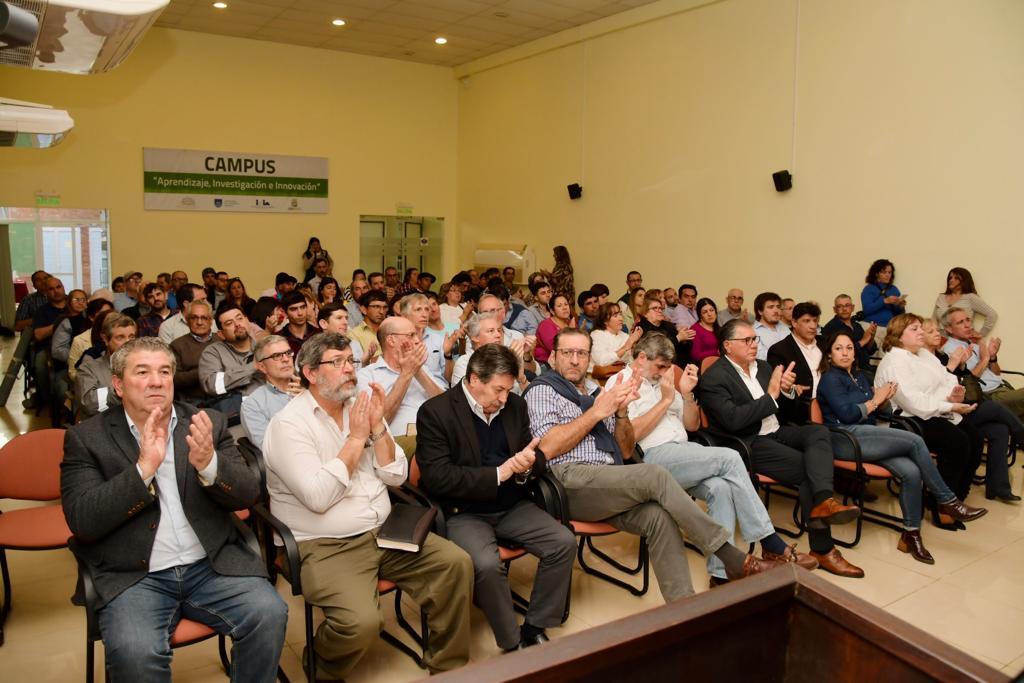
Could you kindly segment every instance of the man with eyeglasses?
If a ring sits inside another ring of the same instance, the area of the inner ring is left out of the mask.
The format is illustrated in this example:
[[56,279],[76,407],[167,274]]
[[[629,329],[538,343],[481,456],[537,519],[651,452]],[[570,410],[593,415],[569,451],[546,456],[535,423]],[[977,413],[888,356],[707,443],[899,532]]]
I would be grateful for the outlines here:
[[[201,403],[207,396],[199,380],[199,366],[202,353],[214,340],[212,329],[213,317],[211,304],[204,298],[188,302],[188,312],[186,318],[188,329],[186,334],[175,339],[170,344],[170,348],[176,359],[176,368],[174,378],[175,394],[179,399],[194,405]],[[206,292],[199,288],[204,297]]]
[[768,349],[773,345],[789,336],[790,328],[781,322],[781,297],[773,292],[761,292],[755,299],[754,305],[756,320],[753,326],[755,333],[758,337],[757,360],[767,360]]
[[428,350],[412,322],[402,316],[385,319],[378,329],[377,336],[382,356],[375,362],[360,369],[357,374],[360,390],[368,390],[374,383],[384,390],[384,417],[393,432],[399,436],[402,447],[410,455],[415,452],[415,423],[417,410],[428,399],[442,393],[448,388],[444,379],[434,376],[427,367]]
[[240,414],[242,427],[252,443],[262,449],[263,439],[270,420],[287,405],[292,398],[300,393],[302,388],[294,367],[294,354],[290,347],[287,339],[278,335],[268,335],[258,340],[254,352],[254,365],[265,379],[265,383],[250,394],[243,397]]
[[358,342],[364,351],[374,349],[370,355],[370,361],[376,360],[380,354],[380,346],[378,342],[377,335],[380,326],[387,317],[388,313],[387,297],[382,291],[371,289],[363,294],[358,300],[360,310],[363,316],[362,322],[350,329],[349,338]]
[[361,324],[363,320],[363,314],[359,305],[359,301],[364,294],[370,290],[370,286],[364,276],[359,278],[353,278],[350,286],[346,291],[350,297],[344,300],[345,307],[349,314],[349,324],[353,328]]
[[[297,357],[303,391],[272,418],[263,440],[269,495],[273,512],[295,535],[301,559],[304,599],[323,610],[325,617],[316,634],[311,657],[319,679],[340,680],[350,674],[366,651],[376,642],[382,629],[376,581],[380,578],[397,582],[426,614],[429,632],[424,661],[431,673],[454,669],[468,663],[470,647],[470,616],[473,574],[472,561],[453,543],[431,532],[417,553],[379,548],[376,533],[392,511],[387,486],[400,486],[408,476],[408,459],[386,423],[386,390],[373,382],[362,392],[357,387],[351,349],[345,337],[327,331],[308,340]],[[407,333],[412,323],[396,317]]]
[[740,437],[750,448],[757,473],[769,476],[781,483],[798,486],[803,518],[807,523],[811,554],[822,569],[840,576],[858,578],[865,576],[863,570],[845,560],[833,543],[829,525],[853,522],[861,512],[858,507],[839,504],[833,497],[833,456],[829,431],[825,426],[811,424],[799,426],[781,424],[778,416],[782,394],[792,395],[796,378],[793,362],[787,367],[777,366],[773,369],[768,362],[756,360],[758,337],[751,325],[741,320],[731,320],[719,330],[718,337],[722,358],[706,370],[700,382],[701,399],[712,431]]
[[84,420],[121,404],[120,398],[113,389],[113,373],[111,365],[111,359],[114,353],[127,343],[136,338],[136,322],[124,314],[110,313],[104,320],[100,333],[100,337],[105,347],[103,355],[98,358],[87,358],[81,365],[75,379],[75,397],[76,415],[79,420]]
[[[477,312],[481,314],[494,316],[503,323],[503,329],[502,344],[520,355],[513,345],[522,343],[522,355],[524,362],[524,369],[531,378],[537,372],[537,365],[532,355],[536,344],[536,335],[526,335],[507,326],[507,313],[506,302],[497,293],[486,293],[478,299]],[[472,340],[467,340],[466,349],[467,353],[471,352],[473,348]]]
[[634,270],[627,273],[626,280],[627,290],[618,300],[620,303],[628,305],[632,293],[637,289],[643,286],[642,274],[639,272]]
[[261,385],[262,381],[253,364],[255,341],[251,335],[249,322],[240,306],[228,303],[221,306],[216,315],[222,339],[207,346],[200,355],[199,372],[200,382],[208,396],[213,399],[212,407],[222,412],[228,417],[229,425],[238,425],[242,396],[249,394]]
[[[190,310],[190,306],[193,301],[208,301],[206,290],[200,285],[193,283],[186,283],[176,290],[176,299],[180,305],[180,310],[163,321],[160,326],[158,336],[160,340],[169,345],[175,340],[190,333],[190,326],[187,319]],[[217,326],[213,323],[212,330],[217,332]]]
[[744,293],[742,289],[735,288],[729,290],[726,297],[727,305],[719,309],[718,314],[718,321],[721,326],[727,322],[734,319],[740,319],[750,325],[754,324],[754,319],[749,310],[743,307],[744,300]]
[[868,362],[878,348],[875,339],[875,333],[877,329],[877,323],[871,322],[866,328],[858,321],[854,319],[855,306],[851,297],[845,294],[841,294],[834,298],[834,311],[835,315],[822,329],[822,335],[826,340],[833,334],[839,331],[850,332],[857,341],[854,348],[856,362],[859,369],[873,376],[875,367]]
[[651,565],[666,603],[694,594],[682,533],[707,556],[714,554],[724,565],[727,578],[738,579],[778,565],[743,553],[728,542],[733,534],[705,514],[662,466],[642,463],[623,467],[624,458],[632,458],[635,444],[634,429],[628,413],[628,405],[639,398],[641,372],[605,391],[587,377],[591,346],[588,334],[568,326],[557,333],[549,363],[552,369],[536,378],[525,391],[532,434],[540,440],[536,450],[547,458],[549,471],[562,482],[568,496],[569,516],[580,521],[602,521],[622,530],[643,535],[649,544]]
[[124,275],[125,291],[120,293],[115,294],[114,301],[115,311],[122,312],[126,309],[138,305],[139,288],[142,281],[142,273],[137,271],[130,271]]

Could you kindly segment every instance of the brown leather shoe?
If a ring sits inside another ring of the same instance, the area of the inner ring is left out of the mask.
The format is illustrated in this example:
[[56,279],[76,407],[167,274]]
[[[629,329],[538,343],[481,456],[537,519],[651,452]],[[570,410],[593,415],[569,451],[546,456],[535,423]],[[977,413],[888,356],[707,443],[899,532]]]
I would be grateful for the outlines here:
[[808,554],[802,553],[796,550],[796,544],[791,544],[782,555],[764,551],[762,553],[762,560],[784,563],[794,563],[803,568],[812,571],[818,568],[819,564],[815,558]]
[[752,554],[748,554],[745,558],[741,573],[737,574],[730,574],[727,568],[726,572],[729,580],[733,580],[747,577],[755,574],[762,573],[778,566],[779,562],[765,560],[758,558]]
[[826,524],[833,525],[849,523],[855,520],[860,514],[860,508],[856,506],[846,505],[841,504],[833,498],[829,498],[824,501],[813,508],[810,514],[811,520],[817,520]]
[[938,505],[939,513],[947,515],[955,520],[967,522],[975,520],[987,514],[987,508],[977,508],[969,506],[958,499],[955,499],[948,503],[942,503]]
[[900,552],[909,553],[915,560],[927,564],[932,565],[936,562],[933,557],[925,547],[919,530],[904,530],[901,535],[897,547]]
[[833,547],[828,553],[819,553],[812,551],[810,554],[819,562],[819,567],[829,572],[839,576],[850,578],[864,578],[864,570],[858,567],[845,560],[837,548]]

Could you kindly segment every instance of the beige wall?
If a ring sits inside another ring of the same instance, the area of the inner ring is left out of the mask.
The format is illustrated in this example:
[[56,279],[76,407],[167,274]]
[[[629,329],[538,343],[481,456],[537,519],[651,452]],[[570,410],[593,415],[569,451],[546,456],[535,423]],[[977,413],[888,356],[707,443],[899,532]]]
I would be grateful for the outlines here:
[[[69,110],[77,125],[67,140],[51,150],[0,150],[0,206],[33,206],[36,191],[59,193],[64,207],[109,208],[114,273],[137,267],[148,275],[181,267],[197,280],[204,265],[213,265],[241,275],[251,292],[272,286],[275,272],[286,269],[298,275],[308,236],[317,234],[336,259],[336,272],[343,281],[357,264],[359,214],[394,214],[396,202],[409,202],[422,214],[453,217],[455,209],[457,86],[450,69],[337,52],[166,29],[154,29],[122,66],[107,74],[83,77],[0,67],[3,96],[48,103]],[[144,211],[142,201],[142,147],[186,148],[328,157],[330,171],[330,213],[318,215],[203,213]],[[454,254],[454,239],[448,239],[446,249]]]
[[[550,247],[564,242],[574,258],[577,287],[604,280],[619,295],[629,268],[642,270],[647,285],[659,287],[693,281],[721,303],[729,286],[744,287],[749,305],[757,292],[769,288],[799,299],[816,299],[829,308],[836,292],[859,293],[869,262],[883,256],[897,263],[897,283],[909,296],[912,310],[929,315],[951,265],[972,269],[982,295],[1003,314],[996,333],[1015,341],[1000,355],[1024,368],[1024,324],[1019,313],[1016,273],[1021,261],[1020,217],[1024,215],[1024,4],[1013,0],[865,0],[853,2],[803,0],[799,5],[799,52],[796,46],[797,0],[726,0],[697,7],[685,0],[669,0],[562,35],[562,48],[552,42],[460,68],[458,188],[461,262],[469,261],[476,242],[508,242],[513,233],[536,248],[543,264],[550,264]],[[794,171],[794,190],[776,194],[769,174],[784,167]],[[583,199],[570,203],[564,185],[578,180],[585,186]],[[794,79],[796,123],[793,143]]]

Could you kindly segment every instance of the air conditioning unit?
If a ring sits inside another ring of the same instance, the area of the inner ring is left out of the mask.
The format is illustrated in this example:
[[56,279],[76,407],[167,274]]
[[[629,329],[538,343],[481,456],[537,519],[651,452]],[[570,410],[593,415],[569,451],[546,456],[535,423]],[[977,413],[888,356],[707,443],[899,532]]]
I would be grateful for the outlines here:
[[54,109],[47,105],[0,98],[0,147],[46,148],[58,144],[73,127],[74,123],[66,111]]
[[[0,64],[79,74],[100,73],[114,68],[128,56],[170,0],[4,0],[1,4],[7,6],[9,16],[25,18],[26,13],[34,16],[38,23],[38,31],[32,44],[26,44],[20,30],[12,31],[17,34],[13,40],[0,37]],[[18,29],[27,22],[12,22],[12,28]]]
[[496,267],[500,270],[510,265],[516,269],[515,283],[524,283],[528,275],[536,269],[536,259],[533,249],[527,245],[516,245],[484,244],[477,247],[474,256],[474,265],[480,272],[491,267]]

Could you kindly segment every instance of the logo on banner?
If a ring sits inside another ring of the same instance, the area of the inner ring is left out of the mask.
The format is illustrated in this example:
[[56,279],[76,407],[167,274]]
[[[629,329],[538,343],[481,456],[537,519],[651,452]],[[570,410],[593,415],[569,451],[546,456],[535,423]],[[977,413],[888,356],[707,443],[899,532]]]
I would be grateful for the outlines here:
[[190,207],[195,207],[195,200],[191,197],[183,197],[180,202],[181,206]]
[[215,198],[214,201],[214,206],[217,208],[221,208],[223,205],[223,200],[220,198]]

